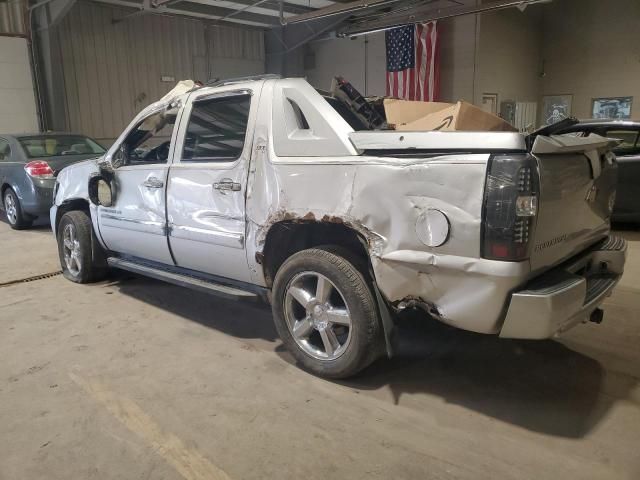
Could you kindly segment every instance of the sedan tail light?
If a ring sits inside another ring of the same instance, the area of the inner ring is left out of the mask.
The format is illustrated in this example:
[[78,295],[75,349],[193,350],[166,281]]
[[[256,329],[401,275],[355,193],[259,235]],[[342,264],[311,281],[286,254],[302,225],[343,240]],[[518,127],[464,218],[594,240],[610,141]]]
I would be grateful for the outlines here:
[[42,160],[35,160],[37,161],[32,161],[26,164],[24,168],[27,173],[32,177],[43,178],[54,178],[54,172],[47,162]]

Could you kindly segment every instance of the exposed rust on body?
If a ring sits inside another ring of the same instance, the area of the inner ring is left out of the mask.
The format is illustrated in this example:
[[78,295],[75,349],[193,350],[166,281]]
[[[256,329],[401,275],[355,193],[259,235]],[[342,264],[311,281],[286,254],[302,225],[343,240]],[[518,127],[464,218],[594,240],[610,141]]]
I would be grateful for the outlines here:
[[397,310],[403,310],[407,308],[419,308],[424,311],[429,315],[439,320],[445,319],[443,315],[439,309],[434,303],[427,301],[420,297],[414,296],[408,296],[393,302],[392,303],[393,308]]
[[321,222],[330,223],[345,224],[345,223],[344,219],[338,216],[336,216],[324,215],[321,220]]

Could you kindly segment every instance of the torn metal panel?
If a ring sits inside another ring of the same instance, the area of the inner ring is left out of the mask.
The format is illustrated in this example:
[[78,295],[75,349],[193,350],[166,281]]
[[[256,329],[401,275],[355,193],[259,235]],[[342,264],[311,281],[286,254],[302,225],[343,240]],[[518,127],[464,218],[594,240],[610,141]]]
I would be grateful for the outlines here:
[[617,146],[622,141],[615,139],[607,138],[596,134],[591,134],[586,137],[582,137],[567,135],[536,136],[531,151],[534,154],[560,154],[592,151],[597,150],[603,151]]

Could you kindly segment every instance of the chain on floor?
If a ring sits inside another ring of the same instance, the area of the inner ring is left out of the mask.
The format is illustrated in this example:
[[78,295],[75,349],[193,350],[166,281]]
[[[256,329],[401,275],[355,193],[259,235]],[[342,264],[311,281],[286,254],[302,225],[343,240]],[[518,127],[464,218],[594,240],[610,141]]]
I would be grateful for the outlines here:
[[0,283],[0,288],[22,283],[28,283],[40,280],[46,279],[60,275],[63,271],[57,271],[55,272],[47,273],[19,279],[8,281],[9,282]]

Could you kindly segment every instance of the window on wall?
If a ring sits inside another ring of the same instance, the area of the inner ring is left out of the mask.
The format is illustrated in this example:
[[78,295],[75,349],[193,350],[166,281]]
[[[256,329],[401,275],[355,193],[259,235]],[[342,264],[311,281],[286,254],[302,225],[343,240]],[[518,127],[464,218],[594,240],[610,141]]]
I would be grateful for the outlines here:
[[233,161],[240,157],[244,146],[251,100],[251,96],[247,94],[227,97],[212,98],[194,102],[187,129],[182,157],[182,161]]

